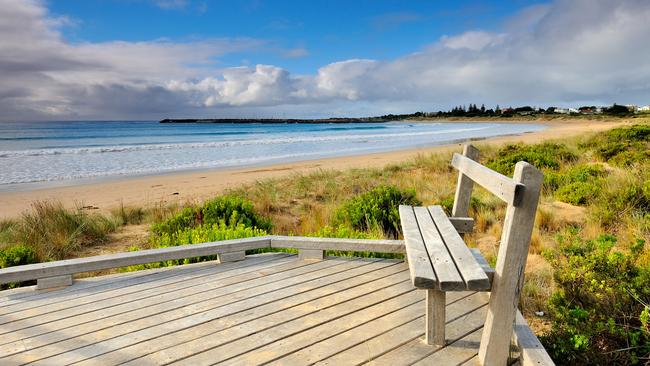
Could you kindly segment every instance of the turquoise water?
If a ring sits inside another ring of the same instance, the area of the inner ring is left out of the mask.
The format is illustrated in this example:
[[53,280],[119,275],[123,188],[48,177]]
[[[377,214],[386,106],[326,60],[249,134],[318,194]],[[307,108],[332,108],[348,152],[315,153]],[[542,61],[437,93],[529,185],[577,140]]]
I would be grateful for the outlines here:
[[437,145],[463,140],[522,133],[541,130],[544,126],[531,124],[467,123],[405,123],[401,122],[352,124],[162,124],[155,122],[94,122],[81,122],[0,123],[0,190],[36,182],[61,182],[95,178],[157,174],[177,171],[252,166],[329,157],[353,155]]

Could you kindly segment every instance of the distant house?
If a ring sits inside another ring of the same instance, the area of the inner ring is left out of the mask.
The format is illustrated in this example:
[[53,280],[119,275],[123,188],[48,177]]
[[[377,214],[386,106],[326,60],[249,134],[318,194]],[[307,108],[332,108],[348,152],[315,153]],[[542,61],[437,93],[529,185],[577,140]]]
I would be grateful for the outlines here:
[[579,110],[574,108],[568,108],[568,110],[570,114],[573,113],[579,113]]
[[627,107],[630,112],[637,112],[638,108],[638,106],[637,105],[633,105],[629,104],[631,105],[625,105],[625,107]]
[[569,114],[570,112],[568,108],[564,108],[556,107],[555,106],[554,113],[563,114]]
[[650,112],[650,105],[646,105],[646,106],[639,107],[638,110],[640,112],[646,113]]

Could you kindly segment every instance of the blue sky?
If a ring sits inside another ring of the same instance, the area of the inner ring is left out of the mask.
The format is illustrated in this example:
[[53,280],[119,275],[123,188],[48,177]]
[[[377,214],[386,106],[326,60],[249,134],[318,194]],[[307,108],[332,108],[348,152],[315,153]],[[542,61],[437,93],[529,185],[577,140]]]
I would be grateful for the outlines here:
[[650,2],[646,0],[448,1],[298,1],[112,0],[0,0],[0,120],[158,119],[180,117],[309,117],[359,116],[444,110],[460,104],[563,106],[626,104],[650,105],[650,47],[646,47],[650,26]]
[[328,63],[355,58],[381,60],[390,60],[418,50],[445,35],[451,35],[474,29],[495,30],[501,28],[504,20],[526,7],[539,2],[523,1],[389,1],[382,0],[349,1],[197,1],[99,0],[93,1],[57,0],[48,2],[52,14],[69,17],[74,26],[65,28],[64,35],[70,42],[147,41],[163,38],[178,41],[212,38],[247,38],[262,39],[269,42],[262,48],[227,55],[216,61],[221,66],[236,66],[263,63],[282,67],[294,73],[305,74],[313,73],[320,67]]

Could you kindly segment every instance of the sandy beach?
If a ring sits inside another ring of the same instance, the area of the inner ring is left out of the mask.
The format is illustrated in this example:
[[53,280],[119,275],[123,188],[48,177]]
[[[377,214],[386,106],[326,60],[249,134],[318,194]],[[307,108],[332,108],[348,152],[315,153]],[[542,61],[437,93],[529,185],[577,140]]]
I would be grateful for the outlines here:
[[[452,144],[425,148],[352,156],[312,160],[252,168],[182,172],[170,174],[140,177],[127,177],[97,182],[13,192],[0,192],[0,218],[11,218],[30,208],[31,202],[42,200],[58,200],[70,207],[77,205],[90,207],[98,212],[106,212],[122,203],[126,206],[135,205],[144,206],[162,203],[183,202],[207,199],[227,189],[269,178],[275,178],[300,172],[302,173],[324,169],[372,168],[400,162],[421,154],[456,151],[462,143]],[[545,130],[517,136],[499,137],[473,142],[477,146],[507,142],[519,142],[532,143],[546,140],[566,137],[608,129],[626,122],[620,121],[561,120],[557,121],[526,121],[526,123],[536,123],[548,126]]]

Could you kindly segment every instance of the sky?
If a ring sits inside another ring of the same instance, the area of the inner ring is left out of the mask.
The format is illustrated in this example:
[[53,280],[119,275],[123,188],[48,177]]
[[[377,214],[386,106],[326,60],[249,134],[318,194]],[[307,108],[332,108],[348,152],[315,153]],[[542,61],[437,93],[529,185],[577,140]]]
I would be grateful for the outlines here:
[[577,106],[585,104],[650,104],[650,0],[466,1],[375,1],[277,1],[257,0],[227,1],[185,0],[0,0],[0,121],[63,120],[153,120],[165,118],[241,117],[246,118],[314,118],[340,116],[362,116],[444,110],[460,104],[559,106]]

